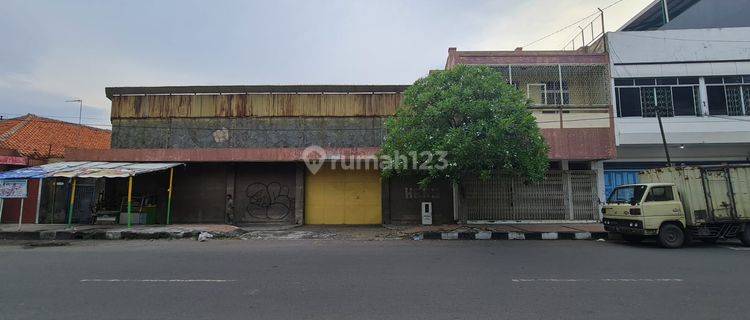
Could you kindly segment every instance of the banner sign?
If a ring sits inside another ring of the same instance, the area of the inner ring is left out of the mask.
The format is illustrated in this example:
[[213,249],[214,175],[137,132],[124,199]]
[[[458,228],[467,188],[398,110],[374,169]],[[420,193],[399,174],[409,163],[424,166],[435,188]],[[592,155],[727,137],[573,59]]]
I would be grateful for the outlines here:
[[27,158],[23,157],[7,156],[0,156],[0,164],[9,165],[22,165],[24,166],[28,164]]
[[27,180],[0,180],[0,198],[27,198]]

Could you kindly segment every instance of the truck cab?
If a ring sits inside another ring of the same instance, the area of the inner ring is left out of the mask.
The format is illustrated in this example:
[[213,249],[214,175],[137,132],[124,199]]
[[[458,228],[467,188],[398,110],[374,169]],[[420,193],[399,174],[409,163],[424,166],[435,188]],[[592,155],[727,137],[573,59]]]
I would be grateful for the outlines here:
[[677,187],[671,183],[646,183],[619,186],[612,191],[602,209],[604,227],[607,232],[621,234],[626,241],[633,242],[638,242],[647,237],[656,237],[659,244],[664,247],[675,248],[689,242],[689,235],[686,231],[686,220],[683,205]]

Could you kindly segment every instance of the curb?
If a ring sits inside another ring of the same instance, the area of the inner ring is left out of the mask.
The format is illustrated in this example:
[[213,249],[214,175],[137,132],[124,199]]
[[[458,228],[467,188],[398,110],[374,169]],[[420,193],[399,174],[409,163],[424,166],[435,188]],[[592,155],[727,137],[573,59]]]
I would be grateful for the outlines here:
[[[157,232],[147,233],[128,231],[93,231],[93,232],[66,230],[49,230],[47,231],[32,231],[10,232],[0,232],[0,240],[97,240],[140,240],[163,239],[176,239],[197,238],[200,232],[186,231],[164,232]],[[215,238],[232,238],[240,235],[235,232],[230,234],[218,233],[213,233]]]
[[609,233],[605,232],[525,232],[496,232],[483,231],[479,232],[424,232],[416,234],[413,238],[415,240],[503,240],[580,240],[607,239]]

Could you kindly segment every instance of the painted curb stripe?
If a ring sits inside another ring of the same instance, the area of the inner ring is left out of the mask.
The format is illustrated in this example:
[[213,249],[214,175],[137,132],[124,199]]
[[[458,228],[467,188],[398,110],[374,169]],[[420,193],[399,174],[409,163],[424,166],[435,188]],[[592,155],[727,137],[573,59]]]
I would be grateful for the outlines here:
[[603,239],[607,239],[608,235],[606,232],[597,232],[593,233],[587,232],[530,232],[526,233],[522,232],[498,232],[481,231],[477,232],[423,232],[420,237],[414,239],[435,240],[524,240],[580,240]]

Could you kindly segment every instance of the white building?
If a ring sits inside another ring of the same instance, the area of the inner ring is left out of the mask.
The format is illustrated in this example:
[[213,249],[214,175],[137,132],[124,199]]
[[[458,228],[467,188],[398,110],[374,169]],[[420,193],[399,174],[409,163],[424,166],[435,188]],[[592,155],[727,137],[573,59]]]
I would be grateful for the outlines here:
[[745,16],[750,10],[750,0],[656,0],[618,31],[607,33],[606,40],[612,78],[612,95],[617,159],[605,162],[605,184],[608,192],[614,186],[635,181],[638,170],[666,165],[666,157],[655,112],[661,113],[669,153],[674,164],[708,164],[750,162],[750,20]]

